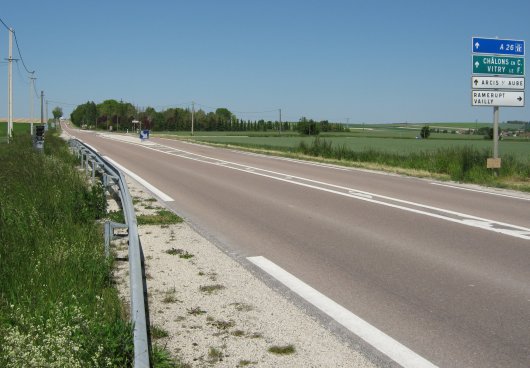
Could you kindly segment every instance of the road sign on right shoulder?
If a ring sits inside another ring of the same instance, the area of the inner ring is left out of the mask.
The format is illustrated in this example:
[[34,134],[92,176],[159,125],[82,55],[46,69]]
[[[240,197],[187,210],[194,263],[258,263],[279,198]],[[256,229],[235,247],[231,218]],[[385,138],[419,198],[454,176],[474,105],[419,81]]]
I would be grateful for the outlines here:
[[472,106],[484,106],[497,107],[501,106],[512,107],[524,107],[524,99],[525,95],[524,91],[504,91],[482,90],[472,90]]
[[525,90],[525,77],[514,77],[484,76],[472,76],[472,89],[490,89],[513,90]]
[[521,76],[525,75],[524,65],[525,67],[525,58],[523,57],[504,56],[486,55],[472,55],[473,68],[472,73],[475,74],[502,75],[508,75]]
[[475,53],[487,54],[504,55],[516,55],[525,56],[525,40],[494,39],[490,38],[472,37],[472,52]]

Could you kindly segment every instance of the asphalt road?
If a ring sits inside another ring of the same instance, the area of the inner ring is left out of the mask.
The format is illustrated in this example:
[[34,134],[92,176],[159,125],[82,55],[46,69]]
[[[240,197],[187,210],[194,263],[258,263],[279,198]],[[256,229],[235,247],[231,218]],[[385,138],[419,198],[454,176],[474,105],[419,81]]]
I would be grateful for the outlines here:
[[530,197],[507,193],[492,193],[476,189],[469,190],[431,181],[250,154],[162,139],[151,139],[149,146],[121,142],[78,130],[71,132],[175,199],[168,205],[232,252],[243,257],[264,256],[434,364],[443,367],[530,367]]

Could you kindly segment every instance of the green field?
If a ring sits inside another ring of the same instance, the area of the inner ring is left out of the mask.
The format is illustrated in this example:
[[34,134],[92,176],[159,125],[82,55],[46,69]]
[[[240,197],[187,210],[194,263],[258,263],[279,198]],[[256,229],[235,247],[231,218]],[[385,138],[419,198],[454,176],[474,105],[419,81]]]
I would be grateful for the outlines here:
[[[13,126],[13,134],[23,133],[25,132],[30,133],[30,124],[24,123],[14,123]],[[6,137],[7,133],[7,122],[0,122],[0,139]]]
[[[472,134],[475,129],[490,128],[492,124],[480,123],[431,123],[431,136],[427,139],[419,139],[422,124],[352,125],[349,132],[333,133],[322,133],[317,136],[304,136],[292,131],[280,133],[276,131],[260,132],[198,132],[192,138],[189,132],[161,132],[154,135],[170,137],[171,135],[200,142],[268,151],[276,151],[281,155],[305,158],[313,157],[318,160],[330,160],[335,163],[385,170],[415,176],[434,176],[438,179],[472,183],[530,191],[530,139],[522,135],[518,137],[506,137],[499,142],[499,151],[502,162],[501,169],[494,171],[486,168],[486,159],[493,156],[493,140],[484,139],[484,135]],[[516,131],[522,129],[523,125],[502,123],[499,128],[503,131]]]
[[[463,147],[470,146],[479,149],[492,149],[493,145],[492,141],[486,140],[481,136],[454,134],[439,134],[433,133],[429,139],[415,139],[419,131],[389,132],[391,133],[378,131],[361,134],[327,135],[321,133],[320,138],[330,141],[334,147],[342,146],[354,151],[362,151],[370,149],[393,153],[415,153],[425,151],[432,151],[442,148]],[[231,135],[225,132],[224,134],[194,136],[195,140],[204,142],[260,148],[296,149],[302,140],[308,145],[313,141],[314,137],[291,136],[269,137]],[[522,162],[530,163],[530,140],[503,140],[499,142],[499,155],[508,154],[512,155]]]

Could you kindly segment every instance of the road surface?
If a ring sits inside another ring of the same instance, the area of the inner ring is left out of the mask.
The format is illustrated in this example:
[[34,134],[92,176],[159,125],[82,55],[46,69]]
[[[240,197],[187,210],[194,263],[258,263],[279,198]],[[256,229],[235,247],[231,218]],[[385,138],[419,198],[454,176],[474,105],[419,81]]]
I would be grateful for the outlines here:
[[418,179],[220,149],[154,137],[146,144],[135,138],[125,142],[89,132],[66,129],[173,198],[168,205],[228,250],[240,257],[264,257],[398,342],[435,367],[530,367],[530,197],[506,192],[495,192]]

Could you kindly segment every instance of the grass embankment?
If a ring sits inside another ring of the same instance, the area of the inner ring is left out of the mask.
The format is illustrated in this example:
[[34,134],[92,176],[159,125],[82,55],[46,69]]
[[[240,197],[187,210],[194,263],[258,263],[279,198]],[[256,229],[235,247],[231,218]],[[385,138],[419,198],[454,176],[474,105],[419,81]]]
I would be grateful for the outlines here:
[[478,149],[472,146],[452,147],[441,147],[435,150],[429,151],[410,152],[404,154],[388,152],[372,149],[366,149],[362,151],[355,151],[343,146],[333,146],[332,142],[317,138],[309,145],[302,141],[297,148],[297,151],[305,155],[355,162],[366,162],[379,164],[387,166],[423,171],[447,176],[455,181],[491,185],[495,186],[514,187],[523,190],[530,191],[530,164],[516,159],[513,155],[504,155],[502,161],[502,168],[498,170],[496,176],[492,170],[486,168],[486,162],[491,153],[489,149]]
[[124,320],[121,303],[111,280],[112,261],[104,258],[101,227],[94,220],[105,215],[106,199],[100,186],[88,187],[85,179],[74,166],[74,159],[64,142],[49,133],[46,138],[44,155],[32,150],[29,135],[16,136],[12,143],[0,145],[0,259],[0,367],[97,367],[130,366],[132,354],[132,336],[130,324]]

